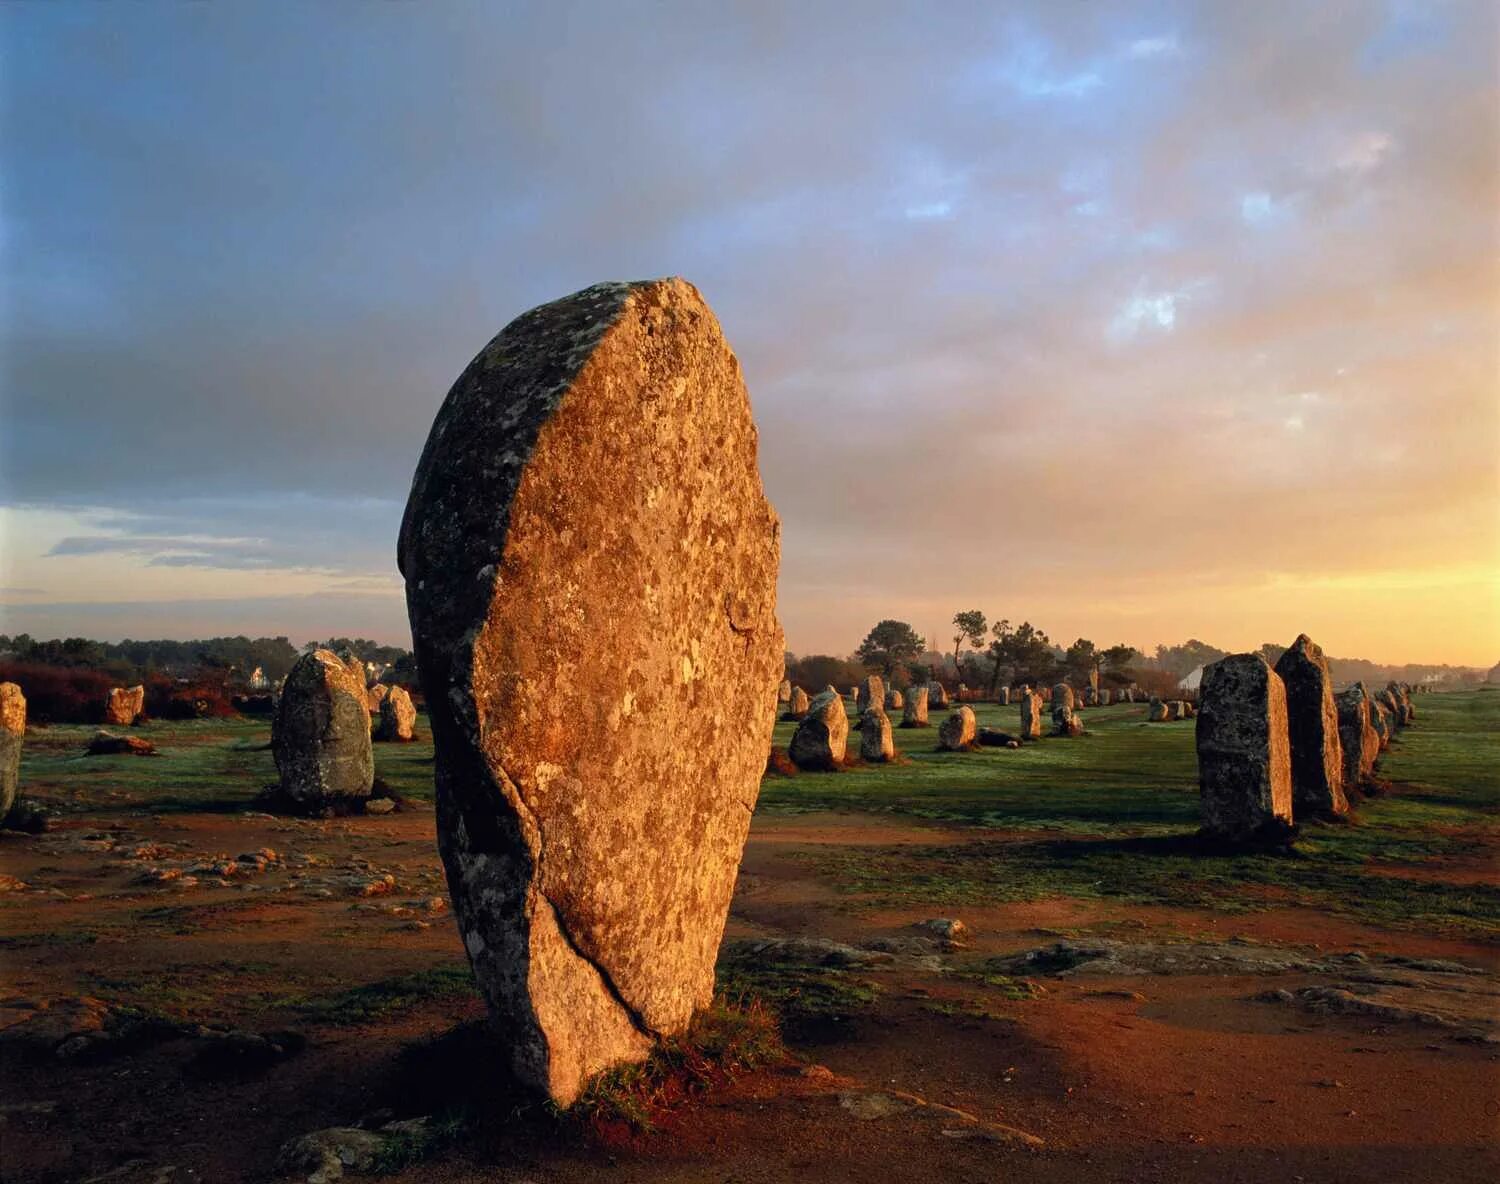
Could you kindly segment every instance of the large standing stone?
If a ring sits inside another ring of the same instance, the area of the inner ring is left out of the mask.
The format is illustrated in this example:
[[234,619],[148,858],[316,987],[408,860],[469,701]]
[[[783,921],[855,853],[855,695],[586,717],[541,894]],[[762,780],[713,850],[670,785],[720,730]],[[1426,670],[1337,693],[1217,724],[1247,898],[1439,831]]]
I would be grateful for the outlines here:
[[1334,817],[1348,814],[1349,805],[1343,788],[1343,754],[1340,740],[1338,710],[1334,700],[1327,662],[1322,649],[1302,633],[1277,661],[1274,669],[1285,687],[1292,765],[1294,809],[1298,816],[1313,814]]
[[874,763],[883,763],[895,758],[895,749],[891,723],[885,711],[879,705],[872,705],[865,711],[860,732],[860,756],[863,761]]
[[928,684],[930,707],[936,710],[947,710],[950,706],[950,697],[943,684],[935,681]]
[[901,727],[906,728],[924,728],[929,726],[929,691],[927,686],[910,686],[906,694]]
[[107,694],[104,709],[104,724],[116,726],[131,726],[144,709],[145,689],[141,684],[128,688],[112,688]]
[[977,722],[973,710],[967,705],[960,705],[949,714],[940,727],[939,734],[939,747],[946,750],[963,751],[970,747],[975,741],[977,734]]
[[1202,824],[1206,835],[1234,842],[1283,835],[1292,823],[1291,762],[1285,689],[1279,676],[1258,654],[1237,654],[1208,665],[1203,673],[1196,730]]
[[690,283],[668,280],[595,286],[520,316],[488,344],[454,385],[436,419],[414,479],[399,543],[416,655],[435,739],[439,844],[464,945],[521,1080],[565,1105],[599,1069],[647,1056],[655,1038],[680,1032],[712,998],[716,956],[770,741],[785,650],[775,610],[780,525],[763,492],[756,459],[757,435],[740,368],[708,306]]
[[859,685],[856,689],[856,701],[858,710],[863,713],[872,707],[879,708],[883,705],[885,697],[885,687],[882,677],[874,675],[868,675]]
[[792,687],[786,718],[794,720],[799,720],[806,716],[810,704],[809,696],[801,687]]
[[1343,778],[1346,789],[1357,786],[1371,775],[1380,749],[1380,738],[1372,723],[1370,698],[1364,683],[1357,681],[1334,698],[1338,716],[1340,743],[1343,760]]
[[366,689],[333,652],[321,648],[303,655],[288,674],[273,723],[272,746],[283,792],[294,801],[310,805],[335,799],[362,798],[370,794],[374,773]]
[[19,685],[9,682],[0,682],[0,823],[4,820],[14,805],[18,792],[20,760],[26,724],[26,701]]
[[1039,695],[1028,687],[1021,690],[1018,699],[1019,704],[1020,738],[1024,741],[1032,741],[1041,739],[1041,700]]
[[901,710],[904,706],[904,697],[901,691],[892,688],[887,691],[885,696],[884,709],[888,712],[896,710]]
[[1392,733],[1403,726],[1404,719],[1398,698],[1390,689],[1387,688],[1377,693],[1377,699],[1385,708],[1389,716],[1389,722]]
[[849,727],[848,718],[842,697],[835,692],[825,691],[812,701],[805,716],[795,732],[789,746],[789,756],[799,768],[814,771],[832,771],[837,769],[845,759]]
[[380,708],[380,725],[376,734],[376,739],[393,742],[409,742],[413,740],[416,711],[408,692],[400,686],[393,686],[382,701]]

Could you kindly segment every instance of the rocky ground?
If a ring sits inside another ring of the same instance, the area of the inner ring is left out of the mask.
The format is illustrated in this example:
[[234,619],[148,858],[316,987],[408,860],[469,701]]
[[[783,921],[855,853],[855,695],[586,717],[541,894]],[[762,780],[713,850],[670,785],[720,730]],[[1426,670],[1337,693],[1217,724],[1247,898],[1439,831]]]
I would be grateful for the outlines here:
[[[1036,882],[1029,832],[912,809],[825,809],[839,775],[775,788],[753,826],[719,970],[727,999],[761,1001],[778,1014],[791,1056],[688,1092],[626,1093],[579,1124],[490,1089],[496,1059],[447,912],[419,744],[378,754],[403,804],[390,814],[319,820],[283,818],[253,808],[265,769],[258,724],[150,730],[164,756],[86,758],[68,729],[38,733],[27,783],[55,815],[45,834],[0,837],[1,1180],[21,1182],[330,1179],[575,1181],[824,1180],[1491,1180],[1500,1164],[1500,978],[1492,798],[1462,797],[1474,843],[1439,842],[1451,815],[1397,865],[1358,857],[1370,883],[1426,882],[1442,895],[1412,916],[1388,906],[1332,909],[1285,877],[1247,886],[1255,908],[1225,908],[1211,879],[1195,904],[1176,848],[1110,850],[1118,878],[1154,858],[1171,891],[1135,877],[1128,893],[1073,879]],[[1451,787],[1395,782],[1389,801],[1461,797]],[[1133,732],[1121,714],[1121,744],[1171,743],[1171,724]],[[1376,801],[1347,842],[1368,840],[1382,817]],[[900,777],[927,775],[916,755]],[[1095,876],[1094,851],[1074,868]]]

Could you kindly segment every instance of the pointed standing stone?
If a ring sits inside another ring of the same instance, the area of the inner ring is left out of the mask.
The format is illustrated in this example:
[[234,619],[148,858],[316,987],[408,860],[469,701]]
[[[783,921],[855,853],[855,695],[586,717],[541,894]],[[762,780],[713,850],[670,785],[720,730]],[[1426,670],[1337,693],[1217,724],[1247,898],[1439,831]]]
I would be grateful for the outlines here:
[[1259,654],[1237,654],[1208,665],[1203,674],[1195,736],[1199,770],[1201,816],[1205,835],[1233,842],[1279,837],[1290,828],[1293,816],[1290,751],[1285,690],[1281,680]]
[[812,701],[804,718],[795,731],[788,750],[790,758],[799,768],[811,771],[834,771],[845,761],[849,728],[848,718],[841,695],[826,690]]
[[321,648],[303,655],[288,674],[272,725],[272,748],[285,796],[307,806],[338,799],[368,798],[375,775],[370,741],[370,719],[365,688],[333,652]]
[[929,726],[929,687],[912,685],[906,694],[901,727],[906,728],[924,728]]
[[1347,815],[1349,807],[1343,787],[1343,754],[1340,740],[1338,712],[1332,692],[1332,684],[1323,650],[1302,633],[1277,661],[1275,671],[1282,680],[1286,694],[1293,781],[1294,809],[1298,816],[1315,814],[1330,817]]
[[716,955],[770,743],[785,650],[775,610],[780,527],[757,472],[757,432],[739,367],[711,310],[690,283],[672,280],[598,285],[520,316],[487,345],[455,383],[435,420],[413,483],[399,544],[414,643],[436,749],[437,831],[459,930],[518,1079],[560,1105],[572,1102],[590,1076],[617,1063],[644,1060],[657,1038],[679,1033],[712,998]]

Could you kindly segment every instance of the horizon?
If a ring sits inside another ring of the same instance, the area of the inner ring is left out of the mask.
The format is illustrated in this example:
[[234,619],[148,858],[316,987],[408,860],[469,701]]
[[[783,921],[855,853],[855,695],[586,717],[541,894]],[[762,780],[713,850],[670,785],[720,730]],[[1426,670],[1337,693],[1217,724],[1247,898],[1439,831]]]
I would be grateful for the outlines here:
[[1055,643],[1174,645],[1193,637],[1235,652],[1309,633],[1330,655],[1486,669],[1500,656],[1500,245],[1496,9],[1482,4],[1209,9],[1180,5],[886,8],[855,22],[841,6],[664,7],[646,24],[624,6],[573,21],[567,12],[447,4],[372,9],[26,5],[0,8],[7,177],[0,198],[0,243],[11,279],[0,338],[6,431],[0,445],[0,632],[64,637],[353,636],[410,646],[394,541],[411,476],[437,407],[470,358],[515,315],[598,281],[680,273],[701,288],[742,363],[760,432],[760,471],[784,527],[779,611],[791,652],[848,655],[878,619],[904,619],[941,651],[952,614],[971,607],[1041,627]]

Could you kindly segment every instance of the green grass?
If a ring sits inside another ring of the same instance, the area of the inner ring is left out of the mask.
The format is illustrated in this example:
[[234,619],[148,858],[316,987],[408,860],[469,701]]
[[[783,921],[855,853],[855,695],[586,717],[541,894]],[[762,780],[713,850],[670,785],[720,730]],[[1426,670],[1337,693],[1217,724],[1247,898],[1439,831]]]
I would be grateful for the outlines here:
[[[1419,698],[1417,719],[1384,756],[1379,772],[1394,783],[1391,792],[1360,803],[1353,825],[1306,825],[1292,852],[1210,853],[1191,840],[1198,823],[1192,723],[1143,725],[1140,705],[1085,712],[1092,738],[1047,741],[1016,751],[946,754],[918,750],[909,739],[910,765],[765,781],[762,800],[768,810],[834,809],[901,814],[1005,830],[1006,837],[945,845],[839,849],[803,855],[842,888],[872,904],[958,906],[1064,897],[1205,908],[1232,913],[1296,903],[1391,927],[1431,929],[1500,941],[1500,886],[1446,884],[1418,874],[1445,859],[1483,857],[1500,839],[1500,692],[1473,692]],[[979,714],[1002,727],[1007,709],[984,707]],[[929,748],[936,736],[915,732]]]
[[846,969],[780,960],[753,952],[748,945],[728,945],[722,951],[716,970],[718,992],[730,1000],[758,1000],[766,1005],[786,1024],[793,1027],[815,1021],[855,1014],[870,1008],[880,991],[874,983]]
[[446,963],[431,968],[346,989],[330,995],[305,997],[284,1001],[308,1023],[335,1026],[351,1026],[369,1023],[408,1010],[428,1001],[474,997],[478,992],[468,963]]

